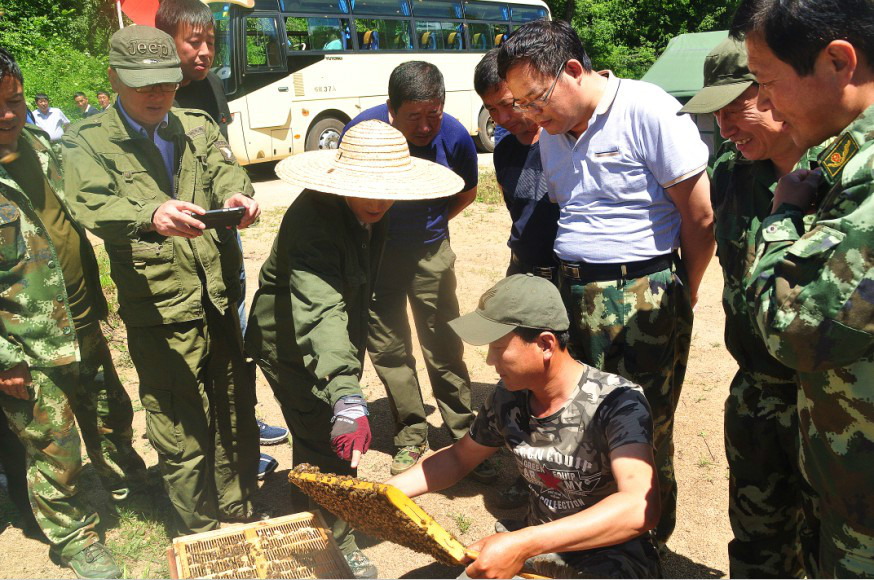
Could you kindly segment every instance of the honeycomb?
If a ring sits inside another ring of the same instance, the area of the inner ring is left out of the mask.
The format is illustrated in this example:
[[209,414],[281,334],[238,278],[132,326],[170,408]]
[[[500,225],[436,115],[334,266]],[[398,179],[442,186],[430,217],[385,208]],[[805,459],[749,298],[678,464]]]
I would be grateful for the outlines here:
[[464,556],[464,546],[409,498],[392,486],[369,482],[362,479],[319,472],[319,468],[306,464],[300,464],[289,475],[289,480],[296,485],[306,494],[327,510],[350,523],[354,528],[379,539],[396,543],[421,553],[429,554],[437,560],[448,565],[458,565]]
[[172,550],[175,557],[174,564],[179,578],[346,578],[351,576],[348,566],[319,514],[304,512],[297,514],[174,539]]

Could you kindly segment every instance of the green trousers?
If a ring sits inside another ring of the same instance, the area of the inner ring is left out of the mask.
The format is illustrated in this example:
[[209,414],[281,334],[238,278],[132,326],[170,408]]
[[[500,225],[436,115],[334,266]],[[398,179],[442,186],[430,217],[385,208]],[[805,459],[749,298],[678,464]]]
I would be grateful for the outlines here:
[[69,558],[98,539],[95,530],[98,515],[85,505],[79,493],[78,479],[82,468],[80,432],[90,459],[105,488],[116,497],[125,497],[130,485],[141,483],[145,476],[145,465],[132,446],[132,404],[116,373],[108,347],[97,323],[77,331],[82,362],[57,367],[31,368],[32,382],[29,387],[30,399],[22,400],[0,393],[0,400],[12,430],[18,436],[26,451],[28,491],[33,513],[42,531],[62,556]]
[[661,518],[655,530],[655,539],[658,544],[665,544],[675,528],[677,492],[673,461],[674,449],[673,437],[674,415],[679,400],[689,352],[693,317],[685,273],[679,260],[674,267],[639,278],[606,282],[577,283],[563,276],[560,287],[570,319],[571,351],[584,363],[629,379],[642,387],[652,411],[654,430],[655,464],[658,471],[661,505]]
[[[278,368],[261,367],[275,395],[291,434],[293,467],[305,463],[317,466],[323,472],[357,477],[357,469],[351,469],[349,461],[342,460],[332,451],[330,433],[332,426],[333,409],[330,405],[314,396],[311,391],[312,383],[301,384],[295,374],[283,372],[282,363],[278,363]],[[326,510],[320,510],[330,528],[338,545],[343,554],[348,554],[358,549],[352,529],[346,521],[336,517]],[[294,486],[291,486],[292,502],[296,509],[321,509],[320,506]]]
[[259,457],[259,433],[254,412],[255,401],[254,364],[247,362],[243,354],[238,315],[234,306],[221,315],[206,302],[205,319],[150,327],[128,327],[128,338],[131,357],[139,375],[141,400],[146,412],[147,435],[159,458],[159,463],[175,514],[174,523],[180,535],[217,529],[220,518],[239,519],[251,516],[253,509],[252,503],[257,487],[257,472]]
[[725,448],[730,471],[729,486],[729,517],[734,535],[728,547],[731,578],[790,578],[817,577],[815,559],[818,543],[815,499],[801,474],[798,455],[800,442],[797,409],[798,384],[793,381],[781,381],[767,375],[739,370],[733,379],[725,406]]
[[395,422],[395,445],[399,447],[426,444],[428,426],[412,348],[411,328],[407,316],[407,302],[409,302],[433,392],[444,422],[456,441],[465,435],[474,417],[471,408],[470,377],[463,359],[463,344],[447,323],[460,315],[456,296],[455,257],[447,239],[427,245],[388,244],[385,249],[371,304],[371,316],[367,348],[376,372],[385,386]]

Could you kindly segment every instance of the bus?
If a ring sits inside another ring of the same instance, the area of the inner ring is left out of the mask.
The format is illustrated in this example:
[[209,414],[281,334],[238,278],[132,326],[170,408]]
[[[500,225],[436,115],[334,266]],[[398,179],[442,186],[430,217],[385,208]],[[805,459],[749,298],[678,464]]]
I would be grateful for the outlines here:
[[540,0],[229,0],[210,4],[216,21],[216,55],[213,71],[222,79],[233,119],[228,126],[230,147],[242,165],[274,161],[305,151],[336,148],[344,126],[361,111],[386,101],[389,74],[398,64],[411,60],[424,60],[435,64],[444,76],[446,88],[445,111],[462,122],[482,150],[492,151],[494,125],[473,88],[473,70],[486,51],[501,44],[511,32],[525,22],[550,17],[548,6]]

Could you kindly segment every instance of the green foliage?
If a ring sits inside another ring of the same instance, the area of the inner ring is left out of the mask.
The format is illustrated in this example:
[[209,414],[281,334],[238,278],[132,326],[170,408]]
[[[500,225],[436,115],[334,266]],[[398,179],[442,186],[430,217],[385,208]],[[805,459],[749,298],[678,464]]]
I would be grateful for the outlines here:
[[3,13],[0,19],[0,45],[12,53],[22,69],[29,106],[34,109],[32,95],[44,91],[50,98],[53,106],[61,108],[71,119],[80,115],[73,101],[73,94],[78,91],[84,92],[92,103],[96,103],[96,90],[109,90],[106,74],[108,38],[117,27],[113,25],[113,3],[102,0],[0,0]]
[[[669,40],[678,34],[690,32],[703,32],[727,28],[739,0],[585,0],[576,0],[573,9],[572,24],[580,35],[596,70],[609,69],[621,77],[640,78],[665,48]],[[568,0],[546,0],[555,19],[566,19]]]
[[496,176],[493,170],[489,169],[482,169],[479,173],[479,179],[477,191],[476,201],[482,203],[492,206],[497,205],[504,205],[504,200],[503,195],[497,183]]

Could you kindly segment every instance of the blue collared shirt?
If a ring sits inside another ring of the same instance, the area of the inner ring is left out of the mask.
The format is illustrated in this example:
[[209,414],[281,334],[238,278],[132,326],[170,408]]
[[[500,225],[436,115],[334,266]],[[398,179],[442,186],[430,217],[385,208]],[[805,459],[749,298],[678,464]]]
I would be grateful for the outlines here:
[[[152,140],[161,154],[170,183],[171,191],[166,193],[171,194],[175,191],[175,179],[174,170],[175,150],[174,143],[163,138],[159,135],[157,129],[167,127],[169,114],[165,114],[164,118],[156,129]],[[128,115],[123,107],[120,97],[117,101],[119,111],[132,128],[147,139],[150,139],[148,132]]]

